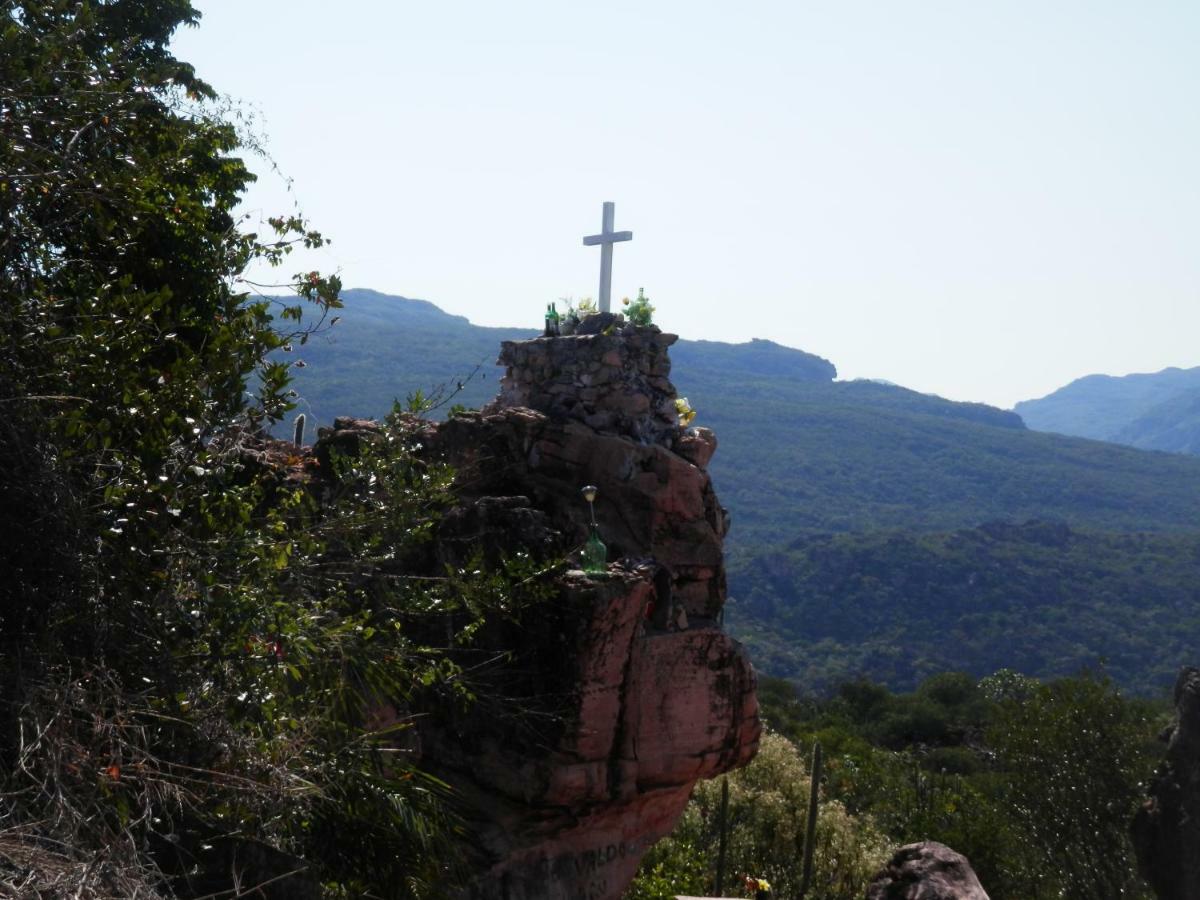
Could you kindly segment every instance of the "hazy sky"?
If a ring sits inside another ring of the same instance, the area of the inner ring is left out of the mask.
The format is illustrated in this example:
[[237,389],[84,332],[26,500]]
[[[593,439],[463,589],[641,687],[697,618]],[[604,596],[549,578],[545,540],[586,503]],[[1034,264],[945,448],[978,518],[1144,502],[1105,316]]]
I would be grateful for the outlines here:
[[[761,336],[828,357],[844,378],[877,377],[943,396],[1009,406],[1091,372],[1125,373],[1200,364],[1200,2],[1011,0],[767,2],[619,0],[523,2],[385,2],[381,0],[195,0],[204,20],[178,37],[174,48],[216,87],[258,110],[274,157],[306,214],[336,242],[319,266],[340,269],[346,284],[427,299],[478,324],[539,326],[544,304],[563,295],[595,295],[600,253],[580,240],[599,229],[602,200],[616,201],[616,228],[633,230],[635,240],[615,247],[614,298],[647,288],[662,327],[687,337],[739,341]],[[290,204],[280,178],[265,176],[249,207],[272,215]]]

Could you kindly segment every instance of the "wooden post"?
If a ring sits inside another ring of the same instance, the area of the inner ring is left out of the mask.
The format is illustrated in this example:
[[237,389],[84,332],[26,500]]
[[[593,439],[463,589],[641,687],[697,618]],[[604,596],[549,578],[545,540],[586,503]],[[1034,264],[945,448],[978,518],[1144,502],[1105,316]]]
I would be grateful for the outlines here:
[[719,841],[715,893],[719,896],[724,895],[724,884],[727,848],[727,823],[729,796],[729,789],[727,776],[723,776],[722,783],[721,801],[718,814]]
[[822,770],[822,753],[820,743],[814,741],[810,779],[811,777],[809,804],[805,838],[802,879],[799,896],[800,900],[806,896],[811,883],[812,869],[816,835],[816,826],[818,815],[819,786]]

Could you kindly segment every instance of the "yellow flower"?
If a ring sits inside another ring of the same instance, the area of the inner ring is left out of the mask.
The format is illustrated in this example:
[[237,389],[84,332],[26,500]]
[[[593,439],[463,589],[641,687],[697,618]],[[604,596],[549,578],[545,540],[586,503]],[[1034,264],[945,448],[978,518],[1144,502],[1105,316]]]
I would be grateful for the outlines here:
[[696,416],[696,411],[691,407],[687,397],[685,397],[675,399],[674,403],[678,418],[679,425],[683,427],[689,426]]

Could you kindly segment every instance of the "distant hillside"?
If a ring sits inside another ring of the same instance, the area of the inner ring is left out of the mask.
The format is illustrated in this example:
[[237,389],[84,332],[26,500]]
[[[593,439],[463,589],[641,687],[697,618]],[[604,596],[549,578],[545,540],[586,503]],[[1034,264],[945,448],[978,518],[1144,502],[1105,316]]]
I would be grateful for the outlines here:
[[[340,322],[295,348],[289,356],[303,360],[306,367],[294,369],[294,386],[300,396],[298,411],[308,413],[312,425],[329,424],[338,415],[380,417],[389,412],[395,399],[402,400],[419,390],[428,395],[442,388],[452,390],[460,379],[466,382],[463,392],[453,401],[469,407],[478,407],[497,393],[497,376],[503,372],[495,366],[500,341],[532,337],[536,332],[530,329],[481,327],[471,324],[465,317],[448,314],[427,301],[387,295],[367,289],[344,290],[345,309],[340,310]],[[481,367],[477,378],[466,380],[476,367]]]
[[[674,384],[699,412],[696,423],[715,428],[720,445],[711,467],[720,498],[733,513],[731,548],[738,552],[784,543],[807,533],[857,531],[879,528],[954,529],[996,519],[1054,518],[1080,526],[1116,530],[1185,530],[1200,524],[1200,459],[1137,451],[1113,445],[1027,431],[1017,415],[978,404],[956,403],[877,382],[833,382],[834,366],[819,357],[762,340],[744,344],[680,341],[672,351]],[[291,353],[308,364],[295,372],[302,405],[321,424],[340,414],[383,415],[396,397],[457,380],[482,362],[486,378],[468,384],[459,402],[477,407],[496,393],[496,354],[500,340],[532,336],[532,329],[481,328],[425,302],[354,289],[348,292],[339,325]]]
[[1006,667],[1042,677],[1072,674],[1102,661],[1118,683],[1146,694],[1168,688],[1180,665],[1192,661],[1200,641],[1200,535],[1104,534],[1074,530],[1060,524],[1035,522],[1022,525],[990,524],[974,529],[924,535],[890,532],[805,538],[731,570],[728,624],[749,645],[757,667],[773,675],[796,679],[814,691],[865,674],[896,689],[910,689],[928,674],[955,669],[981,676]]
[[1188,369],[1169,368],[1157,373],[1122,376],[1088,375],[1042,398],[1018,403],[1014,409],[1031,429],[1111,441],[1141,448],[1173,452],[1200,453],[1200,367]]
[[829,361],[817,356],[761,339],[754,339],[746,344],[732,344],[719,342],[681,340],[670,350],[674,373],[684,372],[690,383],[721,383],[730,379],[746,379],[757,382],[764,379],[803,382],[829,383],[837,377],[836,367]]
[[1177,453],[1200,454],[1200,389],[1176,396],[1157,404],[1119,430],[1111,439],[1115,442],[1137,447]]
[[1200,522],[1200,460],[1134,450],[1110,444],[1027,431],[1015,414],[973,404],[957,404],[898,388],[870,383],[790,383],[767,378],[727,378],[711,368],[686,369],[676,366],[675,382],[700,412],[697,421],[715,428],[720,444],[711,468],[723,503],[733,511],[732,547],[738,550],[786,541],[805,533],[862,531],[878,528],[952,529],[994,520],[1058,519],[1077,525],[1116,530],[1192,529]]

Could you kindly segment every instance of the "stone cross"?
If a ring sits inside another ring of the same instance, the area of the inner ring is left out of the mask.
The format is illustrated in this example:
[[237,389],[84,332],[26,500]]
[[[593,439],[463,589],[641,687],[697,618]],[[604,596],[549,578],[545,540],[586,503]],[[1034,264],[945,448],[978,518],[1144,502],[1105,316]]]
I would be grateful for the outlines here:
[[600,234],[583,237],[584,246],[601,245],[601,265],[598,303],[600,312],[610,312],[610,307],[612,256],[613,243],[632,240],[632,231],[613,232],[613,227],[615,206],[614,202],[603,202],[602,229]]

